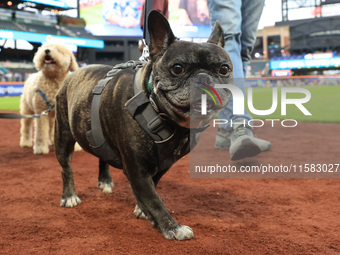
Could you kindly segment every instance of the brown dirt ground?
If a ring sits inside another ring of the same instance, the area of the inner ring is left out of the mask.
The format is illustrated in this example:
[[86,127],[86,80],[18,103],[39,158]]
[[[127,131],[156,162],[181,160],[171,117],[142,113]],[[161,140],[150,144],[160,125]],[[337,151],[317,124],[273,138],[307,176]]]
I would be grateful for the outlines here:
[[[148,221],[135,219],[133,212],[135,201],[122,171],[111,168],[111,172],[115,185],[113,193],[108,195],[104,194],[97,188],[97,159],[84,152],[79,152],[74,155],[73,163],[76,188],[82,204],[74,208],[61,208],[59,204],[62,188],[60,168],[52,150],[49,155],[33,155],[31,148],[19,148],[19,120],[0,120],[0,168],[1,172],[0,185],[0,254],[340,254],[340,213],[339,209],[340,197],[339,179],[254,179],[247,178],[195,179],[190,177],[189,155],[182,159],[163,177],[158,188],[159,193],[171,214],[182,224],[192,226],[196,237],[188,241],[167,241]],[[284,128],[266,126],[257,130],[258,137],[265,137],[273,143],[272,151],[263,153],[254,159],[233,163],[238,166],[242,164],[279,163],[340,163],[340,124],[300,123],[298,127],[288,130]],[[215,130],[209,129],[201,142],[208,146],[213,146]]]

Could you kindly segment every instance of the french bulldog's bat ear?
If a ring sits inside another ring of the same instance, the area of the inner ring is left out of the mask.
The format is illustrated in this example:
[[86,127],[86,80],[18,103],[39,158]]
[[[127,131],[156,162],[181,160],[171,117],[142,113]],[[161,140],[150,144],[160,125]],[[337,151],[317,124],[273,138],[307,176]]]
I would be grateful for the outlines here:
[[217,20],[215,23],[213,30],[207,42],[215,44],[222,47],[223,49],[224,45],[224,33],[219,21]]
[[177,40],[172,31],[170,27],[169,23],[164,15],[160,12],[156,10],[153,10],[149,13],[148,18],[148,27],[150,38],[150,42],[149,49],[151,59],[152,57],[168,48],[171,44]]

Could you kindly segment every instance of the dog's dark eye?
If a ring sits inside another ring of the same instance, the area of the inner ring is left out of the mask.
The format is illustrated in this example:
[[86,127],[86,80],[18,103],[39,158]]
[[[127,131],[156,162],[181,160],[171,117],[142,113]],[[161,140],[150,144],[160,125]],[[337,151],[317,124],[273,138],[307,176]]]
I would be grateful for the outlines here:
[[219,72],[221,73],[219,74],[226,75],[230,72],[230,69],[228,65],[222,65],[220,68]]
[[179,75],[183,73],[184,71],[184,67],[183,69],[182,65],[178,64],[175,64],[171,69],[171,70],[175,75]]

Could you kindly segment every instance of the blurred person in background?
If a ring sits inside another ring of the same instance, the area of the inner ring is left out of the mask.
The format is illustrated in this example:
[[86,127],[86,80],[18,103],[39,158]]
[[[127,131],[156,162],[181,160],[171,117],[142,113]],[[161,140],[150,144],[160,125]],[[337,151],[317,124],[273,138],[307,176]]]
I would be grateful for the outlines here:
[[140,15],[140,11],[139,6],[141,6],[141,0],[105,0],[103,3],[102,15],[105,21],[112,24],[127,28],[139,26]]
[[[169,16],[169,4],[168,0],[154,0],[153,3],[153,10],[159,10],[168,20]],[[144,2],[141,15],[140,24],[141,29],[143,30],[144,26],[144,22],[145,6],[145,2]],[[144,45],[141,39],[139,42],[139,49],[142,53],[143,51]]]
[[[256,38],[258,25],[264,6],[264,0],[237,0],[233,1],[217,0],[207,0],[212,27],[218,19],[224,31],[225,49],[230,56],[233,64],[233,70],[235,81],[235,85],[239,87],[245,96],[245,81],[247,69],[251,58],[251,54]],[[247,112],[242,115],[233,115],[233,101],[231,100],[227,106],[219,113],[219,119],[223,119],[228,120],[228,124],[219,125],[215,144],[215,148],[225,150],[229,150],[231,159],[236,160],[254,156],[271,148],[271,142],[255,137],[252,129],[249,125],[247,121],[252,120],[252,116]]]

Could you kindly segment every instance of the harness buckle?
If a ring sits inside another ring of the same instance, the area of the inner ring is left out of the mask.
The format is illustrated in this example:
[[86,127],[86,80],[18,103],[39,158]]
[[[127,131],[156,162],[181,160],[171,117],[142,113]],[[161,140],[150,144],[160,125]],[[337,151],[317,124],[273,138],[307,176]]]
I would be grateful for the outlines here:
[[162,120],[160,116],[157,115],[157,116],[147,123],[147,125],[150,131],[155,134],[157,133],[164,128],[164,125]]
[[96,95],[101,95],[106,86],[106,85],[109,81],[111,78],[112,77],[108,77],[104,79],[99,81],[100,82],[96,85],[94,87],[92,91],[93,94]]
[[103,86],[96,85],[96,87],[95,85],[92,91],[92,93],[96,95],[100,95],[105,87]]

